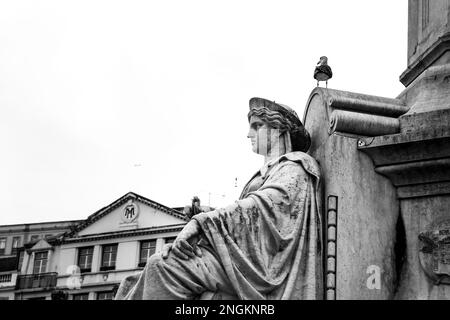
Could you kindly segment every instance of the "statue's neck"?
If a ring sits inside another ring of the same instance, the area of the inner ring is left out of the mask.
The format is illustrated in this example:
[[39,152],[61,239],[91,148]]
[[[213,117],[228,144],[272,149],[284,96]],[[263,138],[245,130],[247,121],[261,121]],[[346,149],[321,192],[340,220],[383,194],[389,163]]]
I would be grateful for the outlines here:
[[279,138],[278,143],[277,143],[271,147],[267,154],[267,155],[264,156],[264,164],[266,164],[271,161],[278,158],[283,155],[289,152],[292,152],[291,147],[285,143],[285,137],[284,137],[280,139]]
[[276,155],[266,156],[264,158],[264,164],[266,164],[271,161],[279,157],[280,156],[282,156],[280,155],[282,154],[278,155],[274,156]]

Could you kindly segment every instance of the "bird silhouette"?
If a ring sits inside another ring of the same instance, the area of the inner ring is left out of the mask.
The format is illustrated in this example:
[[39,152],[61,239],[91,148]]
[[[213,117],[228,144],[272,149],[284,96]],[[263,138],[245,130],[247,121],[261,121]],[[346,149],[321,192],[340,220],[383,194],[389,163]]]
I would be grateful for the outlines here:
[[322,56],[321,58],[320,56],[320,61],[318,62],[314,72],[314,77],[317,81],[317,86],[319,86],[319,82],[322,81],[326,81],[326,86],[327,88],[327,83],[330,78],[332,78],[332,71],[329,65],[328,64],[328,59],[326,56]]

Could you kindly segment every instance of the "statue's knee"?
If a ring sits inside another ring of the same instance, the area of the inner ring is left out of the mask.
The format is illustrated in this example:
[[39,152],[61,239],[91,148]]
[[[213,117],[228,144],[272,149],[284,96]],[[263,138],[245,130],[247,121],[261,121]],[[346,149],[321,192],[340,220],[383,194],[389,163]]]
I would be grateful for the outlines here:
[[161,253],[156,253],[151,256],[147,259],[146,268],[149,269],[158,269],[158,270],[175,267],[179,269],[191,269],[199,266],[198,261],[194,258],[187,260],[182,259],[175,255],[171,252],[166,258],[163,258]]
[[130,275],[123,279],[121,284],[126,287],[128,287],[134,285],[138,280],[138,275]]

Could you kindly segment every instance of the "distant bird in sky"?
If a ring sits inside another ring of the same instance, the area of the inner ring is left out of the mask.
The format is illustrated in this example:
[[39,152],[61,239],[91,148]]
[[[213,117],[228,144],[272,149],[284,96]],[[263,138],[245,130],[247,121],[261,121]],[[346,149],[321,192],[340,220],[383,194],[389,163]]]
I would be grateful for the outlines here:
[[318,62],[314,72],[314,77],[317,81],[317,86],[319,86],[319,82],[322,81],[326,81],[326,86],[327,88],[327,83],[330,78],[332,78],[332,71],[329,65],[328,64],[328,59],[326,56],[322,56],[321,58],[320,56],[320,61]]

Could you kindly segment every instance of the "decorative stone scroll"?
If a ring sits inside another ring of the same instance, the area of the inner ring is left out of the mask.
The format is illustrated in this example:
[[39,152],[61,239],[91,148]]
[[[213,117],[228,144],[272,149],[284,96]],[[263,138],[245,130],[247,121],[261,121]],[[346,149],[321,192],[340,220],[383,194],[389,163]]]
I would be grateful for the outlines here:
[[400,123],[398,118],[410,109],[401,100],[337,90],[318,88],[311,93],[307,106],[309,107],[311,100],[316,94],[320,95],[324,104],[329,124],[328,133],[330,135],[336,132],[353,135],[370,137],[382,135],[394,134],[400,132]]
[[398,133],[400,127],[399,120],[394,118],[387,117],[369,114],[359,113],[341,110],[336,110],[331,115],[329,133],[337,132],[342,132],[353,133],[366,136],[374,136]]

